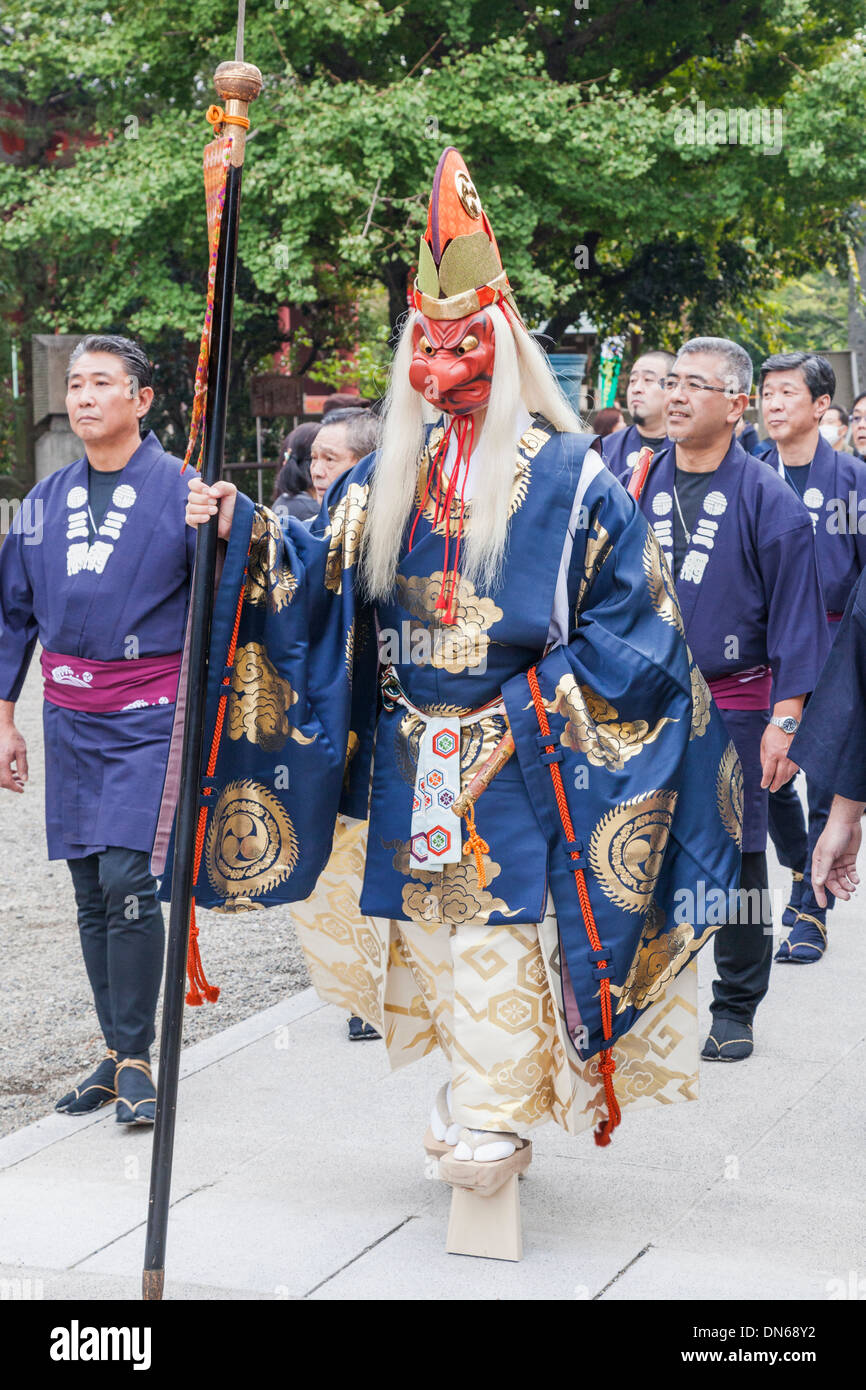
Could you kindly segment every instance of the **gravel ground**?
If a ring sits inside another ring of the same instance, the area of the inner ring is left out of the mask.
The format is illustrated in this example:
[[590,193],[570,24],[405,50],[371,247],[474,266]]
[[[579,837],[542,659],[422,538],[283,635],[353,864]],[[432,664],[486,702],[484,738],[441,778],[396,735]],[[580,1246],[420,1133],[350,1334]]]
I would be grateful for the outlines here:
[[[35,658],[16,711],[16,724],[27,742],[30,778],[23,796],[0,790],[0,956],[2,960],[2,1010],[0,1014],[0,1137],[53,1111],[54,1101],[85,1075],[104,1050],[79,947],[72,883],[65,862],[47,860],[44,826],[44,764],[41,725],[41,679]],[[197,913],[203,962],[208,979],[222,988],[219,1002],[185,1010],[184,1046],[200,1041],[306,987],[310,983],[291,921],[291,910],[287,907],[230,916],[206,911]],[[161,1007],[157,1016],[157,1040],[160,1035]]]

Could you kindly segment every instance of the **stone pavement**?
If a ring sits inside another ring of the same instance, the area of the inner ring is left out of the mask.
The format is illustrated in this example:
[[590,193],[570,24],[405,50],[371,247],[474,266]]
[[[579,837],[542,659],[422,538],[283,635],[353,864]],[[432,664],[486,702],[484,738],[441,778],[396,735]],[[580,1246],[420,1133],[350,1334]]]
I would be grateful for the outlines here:
[[[348,1044],[343,1016],[307,990],[186,1050],[183,1055],[166,1281],[167,1299],[793,1299],[825,1300],[866,1277],[864,1101],[866,961],[857,899],[834,912],[829,954],[815,967],[775,966],[770,994],[759,1011],[754,1058],[737,1065],[703,1064],[700,1102],[629,1114],[608,1150],[597,1149],[588,1133],[572,1140],[551,1124],[535,1134],[535,1160],[521,1188],[525,1254],[520,1265],[446,1255],[444,1248],[450,1188],[425,1178],[420,1136],[443,1069],[439,1053],[392,1075],[380,1043]],[[116,1127],[111,1108],[80,1121],[54,1114],[0,1141],[0,1293],[49,1299],[139,1297],[152,1131]],[[710,949],[700,954],[702,1026],[706,1026],[712,959]],[[781,892],[786,881],[776,869],[772,882]]]

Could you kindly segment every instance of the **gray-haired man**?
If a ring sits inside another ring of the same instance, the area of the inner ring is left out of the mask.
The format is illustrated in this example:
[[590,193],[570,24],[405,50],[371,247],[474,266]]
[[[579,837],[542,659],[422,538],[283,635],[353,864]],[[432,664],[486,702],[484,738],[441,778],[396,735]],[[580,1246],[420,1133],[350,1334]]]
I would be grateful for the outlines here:
[[380,435],[380,422],[368,409],[342,408],[327,413],[311,448],[311,476],[319,503],[335,479],[347,471],[378,447]]

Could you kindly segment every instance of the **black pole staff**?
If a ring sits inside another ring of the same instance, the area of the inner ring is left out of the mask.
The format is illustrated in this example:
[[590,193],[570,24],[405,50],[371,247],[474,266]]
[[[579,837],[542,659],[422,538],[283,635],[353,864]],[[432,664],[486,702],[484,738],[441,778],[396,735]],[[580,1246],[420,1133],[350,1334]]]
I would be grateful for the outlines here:
[[[162,1299],[178,1087],[196,831],[198,816],[209,650],[219,519],[215,516],[198,528],[190,608],[188,675],[176,826],[172,889],[145,1256],[142,1287],[144,1300]],[[232,139],[231,161],[227,174],[216,269],[204,434],[203,480],[210,486],[219,479],[223,461],[230,365],[241,180],[246,130],[241,124],[228,124]],[[219,65],[213,79],[227,116],[246,118],[249,104],[261,91],[262,79],[259,68],[238,60]],[[238,53],[242,55],[242,20],[239,16]]]

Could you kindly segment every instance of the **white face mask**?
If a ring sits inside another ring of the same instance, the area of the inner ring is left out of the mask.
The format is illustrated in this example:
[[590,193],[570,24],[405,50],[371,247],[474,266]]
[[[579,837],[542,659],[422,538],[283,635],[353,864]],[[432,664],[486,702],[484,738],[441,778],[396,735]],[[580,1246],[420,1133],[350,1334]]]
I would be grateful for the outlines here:
[[838,424],[819,424],[819,431],[822,437],[834,448],[840,443],[844,437],[845,433],[844,427]]

